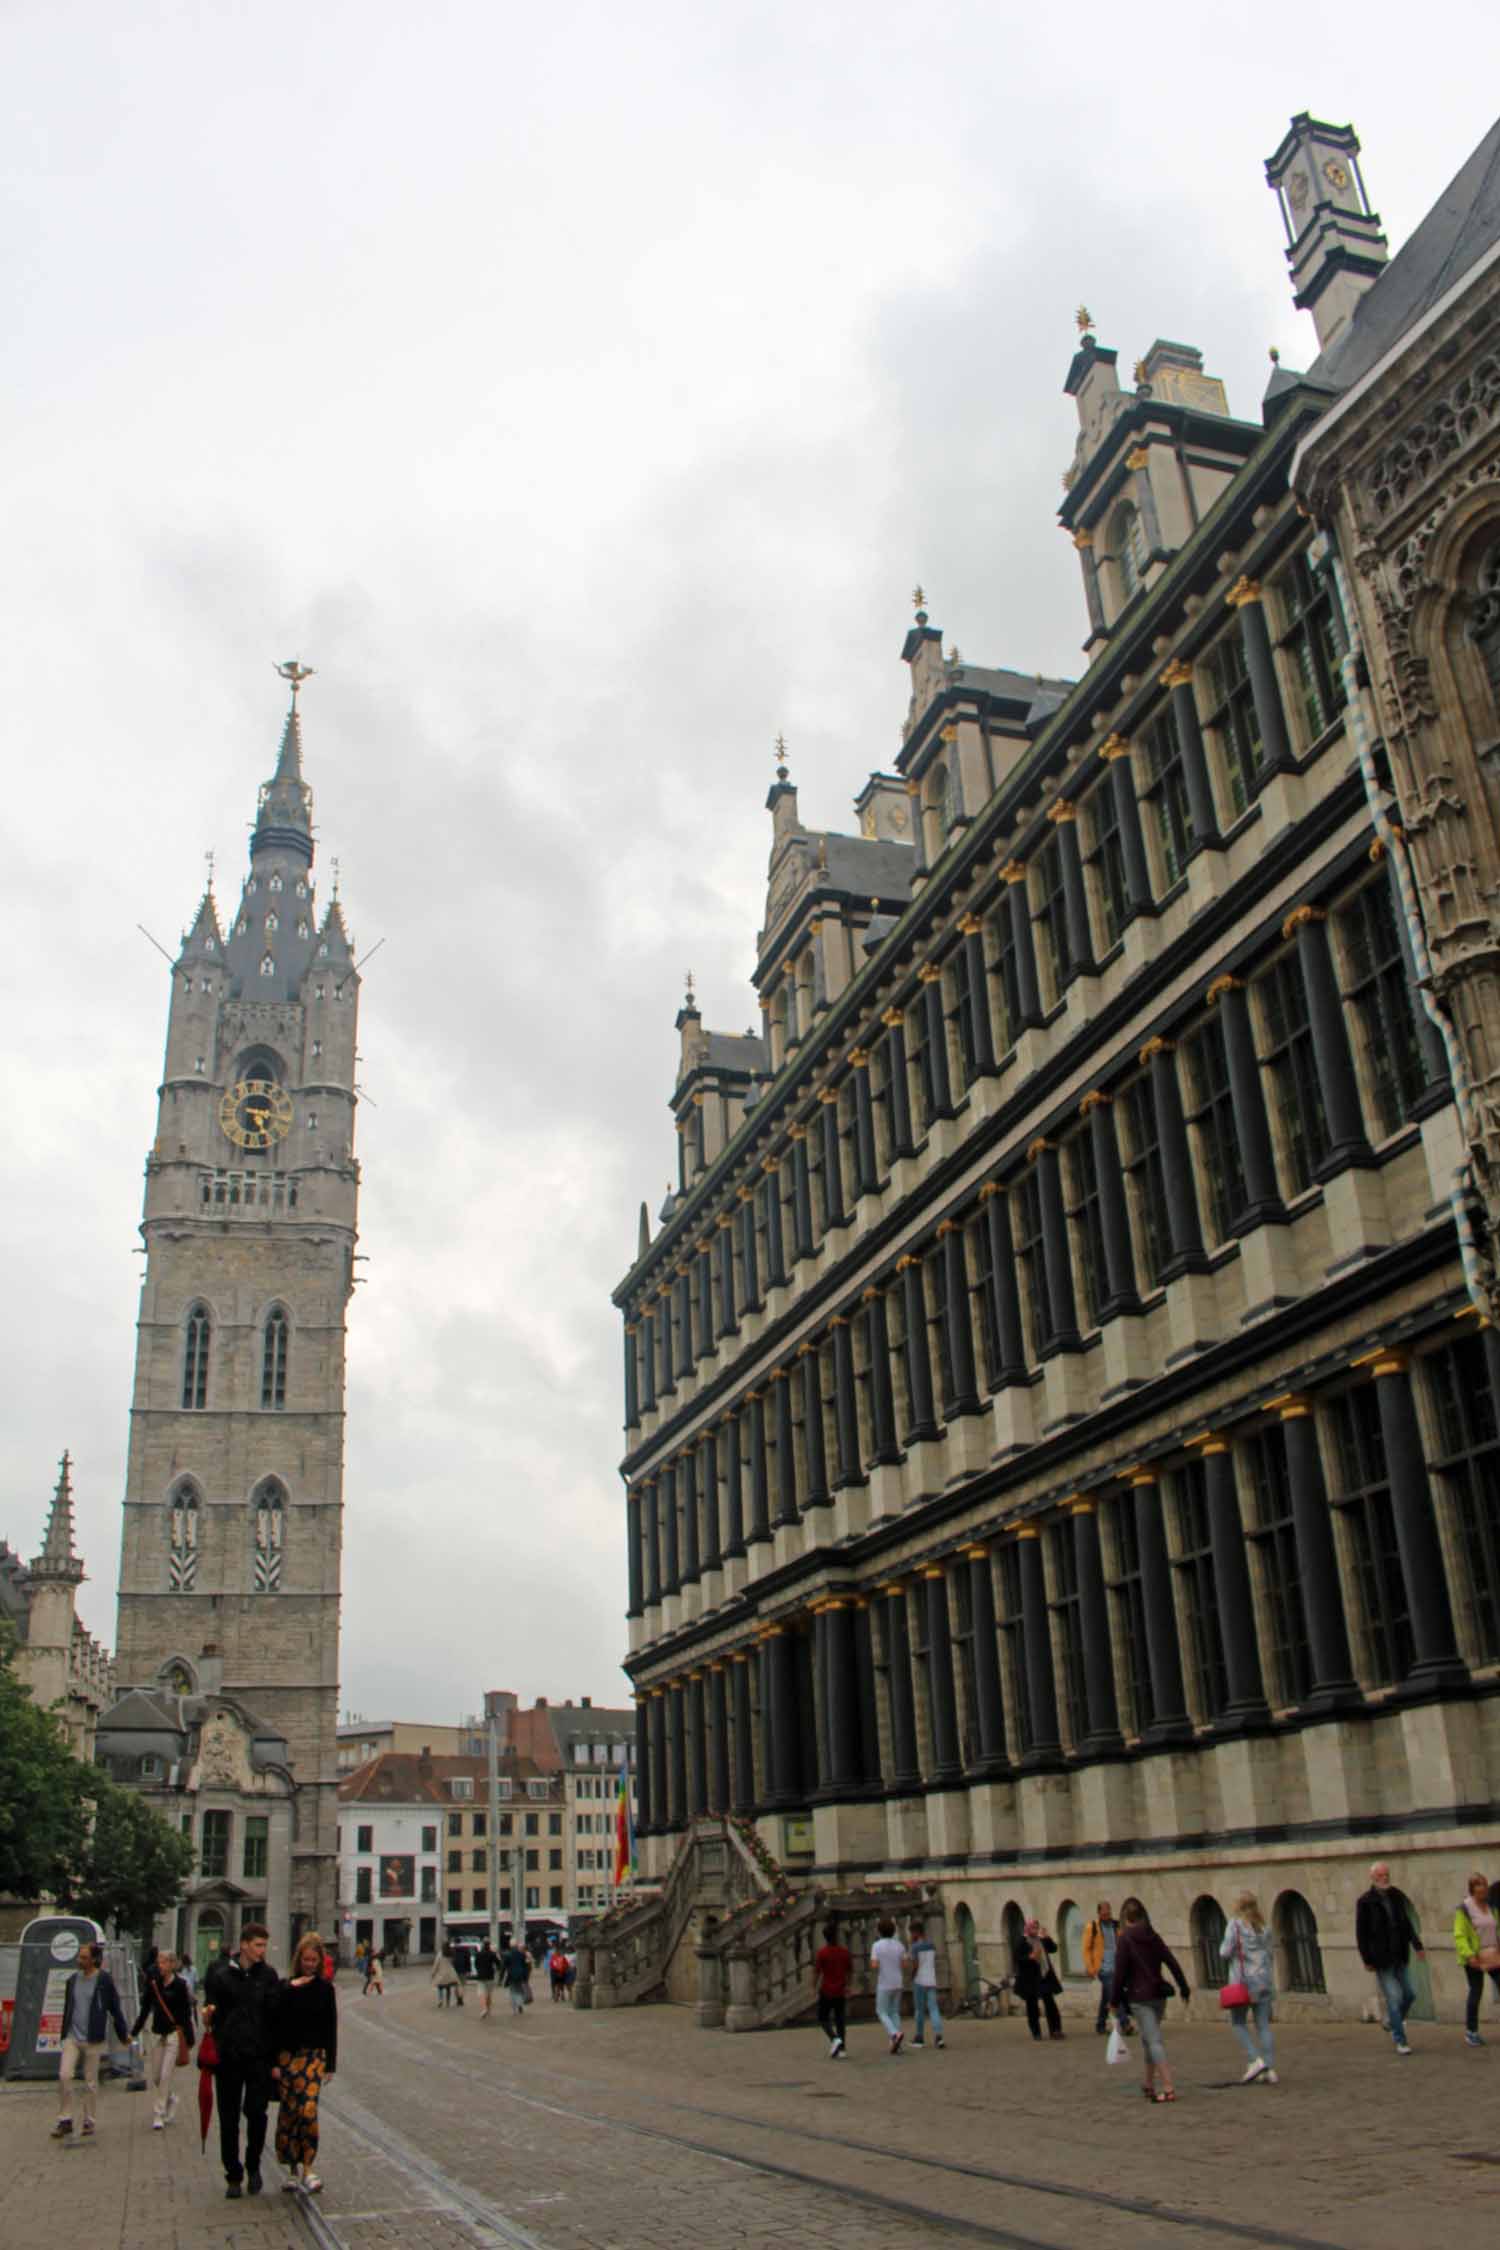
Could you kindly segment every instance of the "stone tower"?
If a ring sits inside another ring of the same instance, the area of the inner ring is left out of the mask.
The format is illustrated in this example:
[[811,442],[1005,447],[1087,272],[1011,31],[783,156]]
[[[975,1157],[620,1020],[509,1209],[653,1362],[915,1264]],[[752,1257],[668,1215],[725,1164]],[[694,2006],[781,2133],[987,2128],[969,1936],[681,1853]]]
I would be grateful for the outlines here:
[[303,779],[298,666],[284,667],[293,692],[274,775],[261,789],[240,908],[222,931],[211,881],[172,970],[165,1062],[154,1141],[148,1154],[142,1234],[146,1244],[124,1509],[116,1671],[123,1686],[232,1697],[285,1743],[296,1804],[287,1902],[294,1926],[334,1929],[337,1872],[336,1763],[346,1306],[351,1292],[359,1173],[353,1151],[358,977],[336,895],[321,919],[314,906],[312,796]]

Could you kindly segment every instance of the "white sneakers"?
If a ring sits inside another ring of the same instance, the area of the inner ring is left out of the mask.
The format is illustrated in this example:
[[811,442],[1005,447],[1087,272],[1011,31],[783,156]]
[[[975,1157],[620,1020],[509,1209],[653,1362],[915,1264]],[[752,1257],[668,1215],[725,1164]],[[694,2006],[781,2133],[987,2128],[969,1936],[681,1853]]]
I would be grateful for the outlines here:
[[829,2052],[829,2059],[839,2059],[845,2053],[845,2044],[842,2038],[835,2036],[830,2043]]
[[1263,2060],[1257,2059],[1251,2062],[1242,2075],[1242,2083],[1250,2083],[1267,2071],[1267,2067]]

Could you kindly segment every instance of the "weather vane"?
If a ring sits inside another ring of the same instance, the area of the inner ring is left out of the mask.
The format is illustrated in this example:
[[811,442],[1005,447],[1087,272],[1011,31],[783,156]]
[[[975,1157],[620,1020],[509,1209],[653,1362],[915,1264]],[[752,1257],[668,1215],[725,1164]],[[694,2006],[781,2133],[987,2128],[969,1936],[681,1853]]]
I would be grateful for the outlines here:
[[338,901],[341,876],[341,859],[337,856],[332,859],[332,871],[333,877],[332,896],[334,901]]
[[691,1007],[694,1002],[694,979],[692,970],[688,969],[685,973],[685,1005]]
[[276,664],[274,668],[281,677],[289,683],[293,699],[295,705],[300,687],[307,678],[314,676],[313,668],[304,666],[296,658]]
[[927,599],[923,586],[919,583],[913,588],[912,597],[914,609],[919,612],[923,611],[926,607]]
[[212,893],[215,867],[215,851],[211,848],[204,852],[204,856],[207,872],[207,890]]
[[1075,315],[1075,323],[1080,334],[1086,334],[1091,331],[1094,325],[1093,317],[1086,305],[1080,304]]
[[778,733],[774,747],[778,781],[784,782],[788,779],[787,758],[787,749],[784,734]]

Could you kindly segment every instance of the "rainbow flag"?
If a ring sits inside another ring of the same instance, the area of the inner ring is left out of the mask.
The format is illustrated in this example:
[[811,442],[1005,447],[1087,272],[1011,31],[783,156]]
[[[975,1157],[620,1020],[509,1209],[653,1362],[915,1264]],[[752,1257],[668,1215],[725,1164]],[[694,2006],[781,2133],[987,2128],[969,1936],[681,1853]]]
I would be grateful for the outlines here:
[[629,1769],[627,1764],[621,1768],[615,1811],[615,1847],[612,1885],[617,1888],[634,1881],[636,1873],[635,1844],[631,1806]]

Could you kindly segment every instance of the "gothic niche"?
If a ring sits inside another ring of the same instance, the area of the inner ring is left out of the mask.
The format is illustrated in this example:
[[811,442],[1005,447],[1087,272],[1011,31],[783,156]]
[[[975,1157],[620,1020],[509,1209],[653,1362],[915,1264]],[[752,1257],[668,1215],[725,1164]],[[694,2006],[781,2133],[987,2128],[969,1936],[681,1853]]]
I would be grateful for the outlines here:
[[169,1590],[175,1593],[192,1592],[195,1586],[198,1566],[200,1503],[196,1488],[189,1483],[178,1487],[169,1505]]
[[254,1505],[254,1592],[273,1593],[281,1590],[284,1551],[286,1495],[278,1481],[270,1478],[258,1489]]

